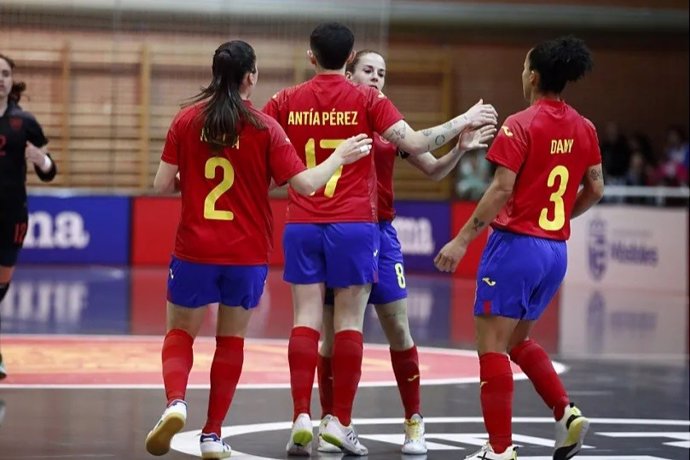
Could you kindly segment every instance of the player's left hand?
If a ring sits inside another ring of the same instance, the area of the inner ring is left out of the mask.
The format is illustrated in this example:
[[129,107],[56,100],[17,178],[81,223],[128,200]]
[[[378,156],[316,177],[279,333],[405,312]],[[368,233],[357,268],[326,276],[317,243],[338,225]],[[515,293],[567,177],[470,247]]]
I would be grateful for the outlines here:
[[488,148],[488,143],[495,135],[497,131],[496,127],[493,125],[486,125],[479,128],[466,130],[461,133],[459,137],[457,146],[460,151],[465,152],[477,149],[484,149]]
[[439,271],[451,273],[455,271],[459,263],[465,255],[468,246],[461,240],[453,239],[445,245],[440,251],[434,260],[434,264]]
[[41,165],[44,161],[45,155],[44,149],[39,148],[32,144],[31,142],[27,141],[25,148],[25,156],[27,160],[37,165]]

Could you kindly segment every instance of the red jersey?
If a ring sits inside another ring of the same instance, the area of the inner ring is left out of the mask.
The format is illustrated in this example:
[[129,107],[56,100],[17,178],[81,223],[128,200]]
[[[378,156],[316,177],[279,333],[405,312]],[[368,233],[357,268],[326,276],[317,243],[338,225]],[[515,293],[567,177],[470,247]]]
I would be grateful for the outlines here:
[[602,163],[596,131],[592,123],[563,101],[540,99],[527,109],[508,117],[498,133],[487,155],[489,161],[514,171],[517,176],[512,196],[493,222],[491,226],[518,233],[558,240],[567,240],[570,235],[570,221],[577,192],[588,167]]
[[179,166],[182,212],[175,243],[174,256],[187,261],[218,264],[243,265],[267,264],[272,242],[272,217],[268,195],[271,179],[280,184],[306,169],[282,129],[274,120],[253,108],[247,100],[247,105],[265,125],[267,129],[258,129],[248,123],[243,124],[236,144],[215,154],[207,144],[200,140],[203,125],[202,104],[197,104],[181,110],[170,126],[161,160]]
[[398,148],[395,144],[391,143],[377,133],[374,137],[373,148],[373,152],[376,169],[378,193],[378,217],[379,221],[391,221],[395,217],[393,185],[393,178],[395,161],[399,152]]
[[[391,126],[403,118],[400,113],[385,95],[374,88],[349,82],[343,75],[329,74],[320,74],[305,83],[279,91],[262,110],[277,120],[285,130],[300,156],[310,168],[324,161],[344,139],[362,133],[372,137],[375,132],[384,132]],[[377,194],[374,155],[369,156],[339,169],[324,187],[311,196],[302,196],[290,189],[287,216],[287,222],[335,223],[340,222],[377,222],[376,206]]]

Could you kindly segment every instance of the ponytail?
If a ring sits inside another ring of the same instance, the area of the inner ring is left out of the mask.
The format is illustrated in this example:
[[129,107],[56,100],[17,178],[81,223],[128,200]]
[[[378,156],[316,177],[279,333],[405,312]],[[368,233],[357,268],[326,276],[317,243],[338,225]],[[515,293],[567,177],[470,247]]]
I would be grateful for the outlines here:
[[256,73],[256,59],[254,51],[250,45],[245,42],[237,40],[222,44],[215,52],[213,59],[212,70],[213,75],[211,83],[198,94],[192,98],[190,104],[204,101],[202,113],[204,121],[201,136],[202,141],[208,143],[214,151],[236,144],[242,127],[242,123],[248,123],[259,129],[264,129],[265,125],[261,121],[245,104],[240,95],[240,86],[247,73]]

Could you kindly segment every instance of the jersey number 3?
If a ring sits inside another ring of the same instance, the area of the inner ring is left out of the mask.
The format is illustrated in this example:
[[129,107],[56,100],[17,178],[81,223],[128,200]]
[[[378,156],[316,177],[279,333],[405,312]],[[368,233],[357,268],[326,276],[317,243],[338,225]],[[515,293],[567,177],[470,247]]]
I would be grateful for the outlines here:
[[542,208],[539,220],[539,227],[547,231],[557,231],[563,228],[565,224],[565,212],[563,199],[563,195],[565,194],[569,177],[569,171],[564,165],[558,165],[551,170],[547,180],[547,186],[552,190],[556,185],[556,181],[558,180],[557,190],[550,194],[550,200],[553,205],[553,209],[552,218],[549,217],[550,211],[548,207]]
[[234,182],[235,176],[234,169],[231,164],[226,158],[220,157],[212,157],[205,162],[205,175],[206,179],[215,179],[219,168],[222,174],[222,179],[220,183],[214,187],[206,197],[204,204],[204,218],[211,220],[226,220],[230,221],[234,220],[234,212],[227,210],[222,210],[216,209],[216,203],[220,196],[231,188]]

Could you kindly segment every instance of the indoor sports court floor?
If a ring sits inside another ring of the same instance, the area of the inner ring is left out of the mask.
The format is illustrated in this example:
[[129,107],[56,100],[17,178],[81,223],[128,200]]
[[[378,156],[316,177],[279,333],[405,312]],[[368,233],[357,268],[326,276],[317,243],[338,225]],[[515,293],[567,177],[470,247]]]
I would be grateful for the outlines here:
[[[41,267],[20,266],[7,299],[0,308],[3,321],[1,347],[10,376],[0,384],[0,459],[151,459],[144,449],[144,438],[163,410],[159,354],[164,324],[164,297],[167,268]],[[534,335],[556,357],[570,395],[594,422],[580,459],[679,460],[690,458],[688,347],[688,292],[667,293],[639,290],[599,290],[565,283]],[[472,282],[439,276],[409,276],[411,325],[418,344],[422,346],[422,397],[430,459],[459,459],[486,442],[478,398],[478,364],[472,348],[473,329],[470,305],[474,296]],[[223,432],[232,447],[234,459],[284,459],[291,414],[286,346],[291,323],[290,293],[277,271],[271,273],[262,303],[253,318],[242,380]],[[362,383],[355,405],[355,422],[363,442],[369,447],[371,459],[398,459],[402,439],[401,408],[382,334],[372,311],[368,313],[365,334],[367,342]],[[550,459],[553,425],[546,408],[516,368],[514,420],[514,442],[520,445],[520,459]],[[185,431],[176,437],[168,459],[198,459],[198,432],[205,418],[207,373],[212,356],[213,314],[195,346],[196,356],[188,393],[189,417]],[[319,416],[317,390],[313,394],[314,418]]]

